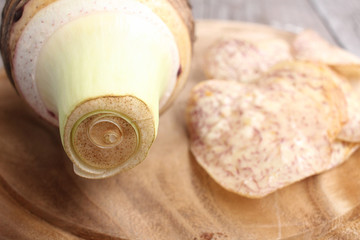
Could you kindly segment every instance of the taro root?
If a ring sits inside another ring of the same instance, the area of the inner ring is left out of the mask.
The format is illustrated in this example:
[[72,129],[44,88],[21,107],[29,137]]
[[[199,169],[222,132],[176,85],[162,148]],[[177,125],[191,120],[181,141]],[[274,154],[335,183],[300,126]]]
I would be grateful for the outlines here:
[[49,122],[59,126],[62,143],[67,154],[74,164],[74,170],[78,175],[89,178],[104,178],[135,166],[144,160],[157,134],[159,114],[167,108],[183,85],[188,75],[192,51],[193,23],[190,9],[186,0],[158,0],[154,1],[136,0],[49,0],[8,0],[4,8],[1,32],[1,50],[7,74],[17,91],[36,113]]

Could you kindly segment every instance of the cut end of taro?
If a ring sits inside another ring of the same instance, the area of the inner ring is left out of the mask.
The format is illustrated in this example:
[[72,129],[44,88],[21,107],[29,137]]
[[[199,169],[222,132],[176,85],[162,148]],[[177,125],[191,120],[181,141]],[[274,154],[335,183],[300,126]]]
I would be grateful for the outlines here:
[[[69,157],[74,163],[77,174],[88,178],[102,178],[110,176],[124,169],[128,169],[135,166],[145,159],[148,151],[155,137],[157,127],[154,121],[154,117],[145,103],[134,97],[128,96],[124,97],[102,97],[84,102],[77,107],[69,116],[62,132],[64,149]],[[100,106],[108,107],[109,110],[95,110]],[[117,105],[118,103],[122,104],[122,110]],[[147,116],[141,120],[140,116]]]
[[81,161],[93,167],[102,168],[111,168],[119,166],[128,160],[135,152],[138,148],[139,142],[139,132],[136,125],[129,120],[119,114],[113,113],[96,113],[84,119],[79,119],[71,130],[70,143],[71,155],[77,158],[74,162],[78,162]]

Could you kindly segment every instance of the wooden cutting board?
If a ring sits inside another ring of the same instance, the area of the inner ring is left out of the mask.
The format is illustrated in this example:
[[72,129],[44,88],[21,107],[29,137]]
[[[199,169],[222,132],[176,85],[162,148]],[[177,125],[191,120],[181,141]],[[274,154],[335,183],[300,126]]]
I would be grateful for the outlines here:
[[277,239],[285,238],[304,239],[324,238],[341,239],[353,239],[360,238],[360,152],[356,153],[351,159],[335,169],[292,185],[259,200],[248,199],[226,191],[211,179],[207,173],[198,165],[189,151],[184,112],[189,91],[196,83],[205,79],[200,66],[203,53],[208,46],[219,37],[236,34],[257,34],[261,31],[267,34],[277,34],[290,39],[292,34],[273,30],[263,26],[249,24],[207,21],[197,22],[197,41],[195,45],[193,65],[189,81],[181,95],[170,109],[161,117],[158,137],[145,161],[134,169],[111,178],[102,180],[89,180],[78,177],[73,173],[72,165],[63,152],[57,129],[41,121],[18,97],[3,73],[0,79],[0,239],[72,239],[83,238],[87,239],[198,240]]

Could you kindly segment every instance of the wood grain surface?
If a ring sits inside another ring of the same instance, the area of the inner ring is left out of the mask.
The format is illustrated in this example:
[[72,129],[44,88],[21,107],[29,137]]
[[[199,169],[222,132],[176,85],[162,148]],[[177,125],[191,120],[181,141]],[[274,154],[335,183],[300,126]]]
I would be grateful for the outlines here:
[[158,137],[147,159],[140,165],[132,170],[108,179],[100,180],[87,180],[74,175],[70,161],[63,152],[57,129],[47,125],[36,117],[17,96],[2,72],[0,80],[0,239],[111,239],[160,240],[165,239],[178,240],[227,240],[250,239],[358,239],[360,231],[360,176],[359,172],[360,160],[360,152],[356,153],[351,159],[335,169],[292,185],[259,200],[247,199],[226,191],[211,179],[205,171],[198,165],[189,151],[184,112],[189,91],[197,83],[205,78],[200,68],[202,56],[207,47],[218,37],[252,31],[263,31],[279,34],[287,38],[292,34],[273,30],[263,26],[247,24],[211,21],[197,22],[197,41],[195,45],[193,66],[188,84],[171,109],[161,117]]

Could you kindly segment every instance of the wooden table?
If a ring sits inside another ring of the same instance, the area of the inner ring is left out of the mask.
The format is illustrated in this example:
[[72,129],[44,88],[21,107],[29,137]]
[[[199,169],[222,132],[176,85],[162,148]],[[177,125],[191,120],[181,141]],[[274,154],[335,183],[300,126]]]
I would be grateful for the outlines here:
[[[191,0],[194,14],[196,18],[207,18],[224,19],[267,24],[279,29],[297,32],[305,28],[311,28],[317,31],[324,37],[335,44],[339,45],[360,56],[360,0],[355,0]],[[16,198],[17,194],[13,192],[11,186],[7,185],[0,174],[0,240],[7,239],[88,239],[103,239],[101,235],[95,235],[91,238],[89,233],[75,225],[70,227],[66,222],[62,222],[52,215],[47,215],[39,206],[38,210],[25,204],[31,202],[26,199]],[[340,236],[344,236],[348,239],[355,239],[360,233],[360,223],[357,215],[346,215],[347,225],[329,226],[325,239],[336,239]],[[198,240],[222,239],[222,235],[199,234]],[[51,199],[55,205],[59,204],[67,214],[72,215],[71,211],[55,199]],[[201,172],[203,179],[208,179],[206,175],[197,165],[193,165],[194,170]],[[115,224],[105,218],[110,216],[104,215],[104,228],[106,228],[106,223]],[[56,182],[61,181],[68,183],[66,178],[59,179],[52,179]],[[6,1],[0,0],[1,8]],[[52,195],[58,189],[51,189]],[[122,239],[122,235],[118,238],[106,238],[109,239]],[[212,182],[211,186],[219,190]],[[78,217],[80,213],[72,213]],[[84,222],[92,222],[85,218]],[[338,234],[346,231],[345,235]],[[223,196],[228,194],[222,191]],[[82,198],[87,198],[86,193]],[[348,167],[352,167],[353,161]],[[46,194],[46,190],[41,193]],[[32,211],[27,210],[32,208]]]

